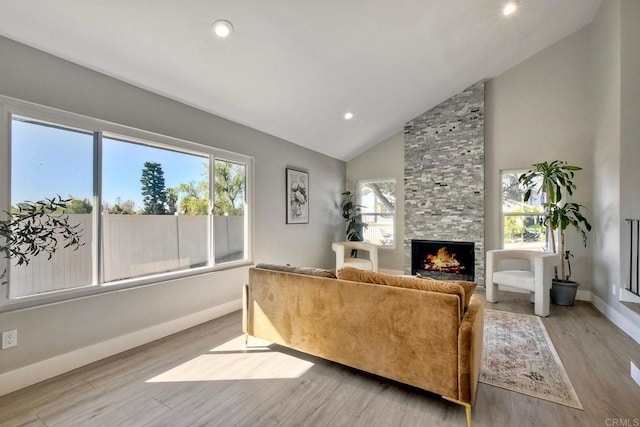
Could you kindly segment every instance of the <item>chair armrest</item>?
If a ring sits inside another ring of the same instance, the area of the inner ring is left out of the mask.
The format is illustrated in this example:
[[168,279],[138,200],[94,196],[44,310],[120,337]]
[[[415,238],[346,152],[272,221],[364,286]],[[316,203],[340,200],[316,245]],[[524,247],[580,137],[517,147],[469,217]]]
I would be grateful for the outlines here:
[[347,241],[343,242],[334,242],[332,245],[333,250],[340,246],[344,248],[343,250],[349,250],[349,251],[353,249],[360,250],[370,251],[377,248],[375,244],[365,242],[355,241]]
[[546,267],[547,264],[558,265],[560,260],[558,254],[543,252],[526,250],[508,249],[502,249],[500,250],[491,250],[486,252],[487,265],[493,272],[498,271],[498,266],[500,261],[511,259],[525,260],[530,262],[530,271],[534,271],[536,267],[536,260],[541,260]]
[[378,249],[377,245],[365,242],[350,241],[348,242],[334,242],[332,245],[332,250],[336,252],[336,269],[339,269],[343,267],[345,258],[345,253],[349,258],[352,250],[362,250],[368,252],[370,261],[372,262],[373,271],[378,271]]
[[337,270],[341,269],[344,265],[345,255],[345,245],[341,243],[333,243],[332,246],[332,250],[336,252],[336,270]]
[[345,246],[343,243],[339,243],[335,242],[333,243],[332,244],[332,250],[337,253],[335,254],[338,255],[341,253],[344,256]]
[[369,245],[373,247],[371,247],[367,249],[369,253],[369,258],[372,263],[372,267],[374,272],[378,272],[378,248],[374,245]]
[[552,267],[555,266],[560,266],[561,258],[560,254],[548,253],[540,253],[534,257],[536,263],[541,263],[546,266]]
[[533,269],[535,277],[550,277],[553,267],[560,265],[561,259],[560,254],[543,253],[533,258]]

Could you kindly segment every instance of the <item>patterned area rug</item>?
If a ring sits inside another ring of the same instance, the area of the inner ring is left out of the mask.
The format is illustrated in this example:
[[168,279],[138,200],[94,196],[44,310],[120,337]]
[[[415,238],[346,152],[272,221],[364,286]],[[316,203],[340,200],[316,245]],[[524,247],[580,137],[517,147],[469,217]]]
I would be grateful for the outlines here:
[[484,383],[579,409],[583,409],[574,389],[541,319],[535,316],[485,309],[484,344],[481,366],[480,381]]

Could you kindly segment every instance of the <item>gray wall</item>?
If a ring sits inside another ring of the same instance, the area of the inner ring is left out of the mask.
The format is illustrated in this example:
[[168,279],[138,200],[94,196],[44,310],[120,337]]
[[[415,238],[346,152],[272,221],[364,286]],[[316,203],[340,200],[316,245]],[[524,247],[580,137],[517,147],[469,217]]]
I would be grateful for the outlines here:
[[347,190],[356,191],[358,180],[383,179],[396,179],[396,188],[395,249],[381,247],[378,252],[380,269],[398,272],[403,271],[404,255],[403,239],[404,233],[404,187],[403,183],[404,175],[404,139],[403,132],[399,132],[358,156],[347,163]]
[[[141,129],[253,156],[255,160],[254,199],[254,261],[325,267],[333,267],[335,260],[330,244],[339,237],[340,216],[337,207],[345,179],[345,163],[138,88],[4,38],[0,38],[0,94]],[[0,314],[0,330],[19,329],[19,347],[0,352],[0,374],[61,354],[236,300],[241,298],[241,287],[246,281],[246,269],[219,272],[37,308]],[[310,175],[310,223],[306,225],[285,225],[285,170],[287,166],[308,170]],[[8,195],[0,195],[6,201]]]

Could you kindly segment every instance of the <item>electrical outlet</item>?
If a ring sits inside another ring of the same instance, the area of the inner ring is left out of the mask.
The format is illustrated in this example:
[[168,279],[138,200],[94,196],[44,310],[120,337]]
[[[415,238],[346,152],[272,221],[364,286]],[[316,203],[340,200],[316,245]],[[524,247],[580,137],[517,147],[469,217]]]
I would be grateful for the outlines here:
[[15,330],[7,331],[2,333],[2,349],[6,349],[17,346],[17,329],[13,329]]
[[614,283],[612,283],[611,287],[612,295],[615,296],[616,294],[616,284]]

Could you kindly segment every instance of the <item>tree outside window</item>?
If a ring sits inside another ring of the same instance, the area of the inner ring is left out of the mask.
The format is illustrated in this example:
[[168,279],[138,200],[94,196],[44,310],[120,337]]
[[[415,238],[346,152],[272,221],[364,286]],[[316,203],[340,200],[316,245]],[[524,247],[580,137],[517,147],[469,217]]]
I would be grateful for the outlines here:
[[512,249],[544,250],[546,241],[545,228],[541,223],[544,213],[541,199],[532,197],[528,202],[524,202],[524,195],[525,191],[518,181],[521,171],[502,171],[502,211],[503,233],[503,248]]
[[368,180],[366,181],[360,181],[358,185],[358,203],[362,206],[361,211],[363,220],[368,226],[364,232],[364,241],[387,247],[394,247],[395,243],[394,237],[395,223],[396,185],[395,180]]

